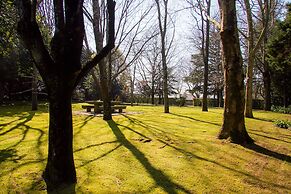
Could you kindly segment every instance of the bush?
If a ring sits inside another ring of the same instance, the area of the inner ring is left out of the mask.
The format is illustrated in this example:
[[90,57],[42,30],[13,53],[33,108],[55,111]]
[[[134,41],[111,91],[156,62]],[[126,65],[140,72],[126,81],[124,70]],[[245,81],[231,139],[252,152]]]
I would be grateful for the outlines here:
[[185,106],[186,101],[185,97],[181,97],[178,99],[176,99],[176,105],[181,106],[179,107]]
[[276,120],[275,122],[274,120],[274,125],[281,128],[288,129],[289,126],[291,126],[291,122],[282,120]]
[[[216,107],[218,106],[218,102],[217,99],[208,99],[210,98],[207,99],[208,107]],[[203,99],[199,98],[200,99],[197,98],[193,99],[193,106],[202,106],[202,100]]]
[[264,100],[258,99],[253,99],[252,102],[252,108],[255,109],[263,109],[264,107]]
[[274,104],[271,108],[271,111],[281,113],[287,114],[291,114],[291,105],[287,106],[289,107],[274,106]]

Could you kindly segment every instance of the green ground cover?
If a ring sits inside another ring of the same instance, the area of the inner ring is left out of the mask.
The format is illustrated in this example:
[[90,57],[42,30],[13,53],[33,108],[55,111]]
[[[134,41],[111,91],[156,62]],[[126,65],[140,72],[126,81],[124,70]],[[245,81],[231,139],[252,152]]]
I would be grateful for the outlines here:
[[[222,120],[222,109],[210,108],[208,113],[201,112],[200,108],[186,107],[171,107],[171,114],[162,113],[164,107],[136,106],[126,108],[128,113],[133,112],[139,114],[126,114],[114,116],[114,121],[104,122],[101,117],[80,114],[81,110],[81,104],[74,104],[74,154],[78,183],[72,188],[67,188],[65,192],[88,193],[290,193],[291,189],[291,145],[291,130],[274,127],[272,120],[291,120],[291,115],[260,111],[254,111],[254,119],[246,119],[246,125],[251,137],[256,141],[256,145],[245,147],[216,139]],[[41,173],[45,166],[47,157],[48,117],[47,107],[43,104],[39,111],[33,112],[28,105],[0,106],[0,193],[46,193],[45,184],[41,178]]]

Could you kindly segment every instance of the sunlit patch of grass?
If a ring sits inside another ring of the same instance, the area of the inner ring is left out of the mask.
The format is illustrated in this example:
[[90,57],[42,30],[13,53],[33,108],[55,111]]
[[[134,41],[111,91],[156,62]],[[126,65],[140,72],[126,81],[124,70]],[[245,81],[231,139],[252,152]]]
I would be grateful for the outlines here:
[[[164,114],[162,106],[128,106],[126,112],[139,114],[124,114],[113,117],[114,121],[104,122],[101,117],[96,117],[89,115],[74,114],[74,155],[77,172],[78,183],[71,188],[66,188],[65,192],[69,193],[74,190],[78,193],[288,193],[291,189],[290,179],[291,175],[290,155],[291,151],[291,131],[275,127],[272,122],[278,119],[291,120],[290,115],[261,111],[254,111],[254,119],[246,119],[246,125],[250,135],[256,142],[255,146],[244,147],[224,141],[218,140],[216,136],[221,126],[223,110],[218,108],[210,108],[208,112],[202,112],[200,107],[170,107],[170,114]],[[40,106],[40,111],[30,111],[30,107],[25,105],[0,107],[0,193],[46,193],[46,186],[41,178],[41,174],[45,167],[47,154],[48,120],[47,105]],[[83,111],[80,104],[73,104],[73,111]]]

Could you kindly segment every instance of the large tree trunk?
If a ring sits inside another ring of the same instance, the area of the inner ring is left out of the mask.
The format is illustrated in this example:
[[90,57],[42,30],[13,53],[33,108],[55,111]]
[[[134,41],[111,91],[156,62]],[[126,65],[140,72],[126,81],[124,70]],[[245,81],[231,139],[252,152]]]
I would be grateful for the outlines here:
[[45,83],[48,92],[50,121],[49,122],[49,146],[47,164],[43,176],[45,179],[49,190],[58,189],[59,186],[66,184],[71,184],[76,182],[76,174],[73,156],[73,137],[72,114],[71,99],[73,90],[82,78],[88,74],[92,68],[104,58],[114,47],[114,30],[115,2],[112,0],[107,1],[108,14],[109,38],[107,44],[94,58],[89,61],[82,67],[80,60],[82,51],[84,34],[83,5],[83,0],[69,1],[54,1],[54,7],[55,31],[51,43],[50,50],[47,49],[36,19],[37,6],[36,1],[24,0],[15,1],[19,14],[18,31],[27,48],[33,57],[39,72]]
[[68,80],[58,79],[51,79],[51,82],[55,82],[48,85],[49,95],[49,140],[48,155],[47,164],[43,176],[46,181],[49,191],[64,184],[70,184],[76,182],[76,174],[73,156],[73,138],[72,115],[71,98],[73,90],[68,88],[72,88],[72,86],[67,86]]
[[238,35],[236,13],[235,0],[219,0],[219,3],[221,15],[221,32],[220,32],[222,44],[222,56],[224,71],[224,93],[225,91],[224,98],[225,96],[224,105],[224,115],[222,128],[218,136],[219,139],[228,139],[232,142],[240,144],[252,143],[253,141],[248,134],[245,127],[244,112],[244,90],[242,64],[242,59]]

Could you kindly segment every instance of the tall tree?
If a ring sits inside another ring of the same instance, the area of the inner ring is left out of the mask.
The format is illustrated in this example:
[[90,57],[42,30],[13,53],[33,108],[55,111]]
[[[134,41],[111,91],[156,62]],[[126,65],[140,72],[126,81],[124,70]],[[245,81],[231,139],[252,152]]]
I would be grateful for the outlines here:
[[[168,0],[162,0],[163,10],[160,1],[161,0],[155,0],[157,8],[158,14],[158,21],[160,34],[161,40],[161,48],[162,62],[163,82],[163,86],[164,106],[164,113],[168,113],[170,112],[169,107],[169,102],[168,93],[169,95],[168,88],[168,75],[167,60],[166,41],[167,30],[168,14]],[[162,11],[164,10],[164,12],[162,15]]]
[[107,0],[108,15],[109,36],[107,44],[95,57],[82,66],[81,61],[81,56],[85,29],[84,31],[83,6],[83,0],[67,1],[54,1],[54,27],[55,31],[49,49],[44,43],[44,39],[42,35],[36,19],[37,1],[25,0],[16,0],[19,15],[18,28],[18,32],[25,45],[30,52],[35,62],[37,68],[46,86],[48,92],[49,108],[49,139],[47,164],[43,176],[47,183],[49,190],[55,189],[64,184],[76,183],[76,174],[73,156],[73,150],[72,148],[73,140],[72,109],[71,104],[71,99],[74,89],[82,78],[89,73],[91,69],[105,57],[114,47],[114,22],[115,2],[112,0]]
[[249,118],[253,118],[252,107],[253,86],[253,71],[255,60],[255,56],[257,49],[258,51],[259,46],[264,38],[265,35],[268,27],[270,11],[269,2],[269,0],[265,0],[264,5],[260,5],[265,7],[264,8],[265,12],[266,13],[263,21],[266,23],[262,26],[264,26],[261,31],[260,35],[256,43],[255,41],[255,37],[253,24],[253,20],[250,2],[249,0],[244,0],[245,4],[246,10],[248,29],[248,64],[247,69],[246,90],[246,95],[245,112],[245,116]]
[[247,70],[246,89],[246,95],[245,112],[245,116],[249,118],[253,118],[252,107],[252,94],[253,76],[253,72],[255,56],[254,54],[255,54],[253,50],[254,48],[254,36],[253,21],[252,17],[251,8],[249,0],[244,0],[246,9],[247,20],[248,28],[248,63]]
[[[203,48],[204,67],[204,75],[203,92],[202,109],[202,111],[208,111],[207,97],[208,95],[208,82],[209,64],[209,37],[210,27],[210,23],[209,19],[206,19],[205,23],[206,23],[205,41],[205,46],[203,46],[204,50]],[[207,7],[207,16],[210,16],[210,14],[211,0],[207,0],[209,1],[206,1]]]
[[[103,120],[110,120],[112,119],[111,110],[111,104],[110,89],[108,71],[108,67],[110,64],[108,66],[107,59],[105,58],[98,63],[99,73],[99,79],[101,88],[101,92],[103,103]],[[93,29],[95,41],[96,49],[97,53],[101,51],[103,47],[104,36],[105,37],[106,36],[105,32],[102,28],[102,19],[103,21],[102,14],[103,16],[102,10],[104,10],[99,4],[99,0],[94,0],[92,1],[93,11],[93,22],[92,20],[93,25]]]
[[[200,0],[187,0],[191,7],[194,11],[191,15],[196,23],[195,30],[198,29],[199,33],[198,37],[193,37],[191,38],[194,42],[200,51],[203,57],[204,68],[203,73],[203,88],[202,95],[203,93],[202,100],[202,111],[208,111],[208,101],[207,99],[208,95],[209,75],[208,77],[209,71],[209,60],[210,28],[210,22],[211,4],[211,0],[202,1]],[[198,44],[196,40],[193,39],[198,39]]]
[[244,102],[245,104],[244,95],[243,73],[242,66],[242,59],[239,40],[237,25],[236,7],[235,0],[219,0],[219,4],[221,16],[221,28],[220,35],[221,33],[222,51],[222,59],[224,71],[224,90],[225,94],[223,123],[222,128],[218,136],[219,139],[225,139],[229,138],[231,142],[241,144],[252,143],[253,141],[247,132],[245,127],[244,112]]
[[263,77],[264,93],[264,110],[271,110],[271,75],[267,58],[267,43],[269,38],[271,34],[271,32],[275,25],[275,22],[276,18],[280,18],[281,16],[282,8],[284,3],[280,0],[266,0],[262,1],[258,1],[259,7],[259,14],[261,17],[259,21],[261,21],[261,28],[265,29],[265,33],[263,37],[263,41],[261,45],[261,56],[256,58],[259,63],[259,68],[262,73]]
[[272,82],[275,91],[278,92],[282,99],[282,103],[286,108],[291,102],[291,97],[290,99],[291,91],[291,80],[290,76],[291,72],[291,18],[291,4],[287,4],[288,11],[285,20],[277,23],[272,35],[269,40],[268,49],[268,57],[267,59],[269,63],[269,67],[271,72]]
[[[104,106],[103,117],[104,120],[108,120],[112,119],[110,101],[114,97],[112,91],[113,82],[131,65],[135,62],[143,49],[146,43],[155,35],[151,35],[151,37],[144,37],[145,26],[141,23],[149,18],[147,17],[152,9],[152,5],[146,6],[142,6],[144,1],[140,0],[133,1],[131,0],[125,0],[120,2],[116,5],[117,9],[117,20],[115,38],[116,46],[107,57],[106,60],[102,60],[98,65],[99,72],[98,73],[99,78],[98,82],[100,82],[102,98]],[[107,16],[104,9],[105,1],[103,0],[92,0],[92,15],[88,9],[84,7],[85,15],[89,21],[93,24],[93,30],[95,41],[96,50],[99,51],[103,46],[103,41],[106,37],[107,33],[105,29],[106,25],[104,22]],[[135,14],[138,10],[142,12],[138,16]],[[119,60],[119,64],[115,62]],[[96,74],[94,77],[97,78]]]

